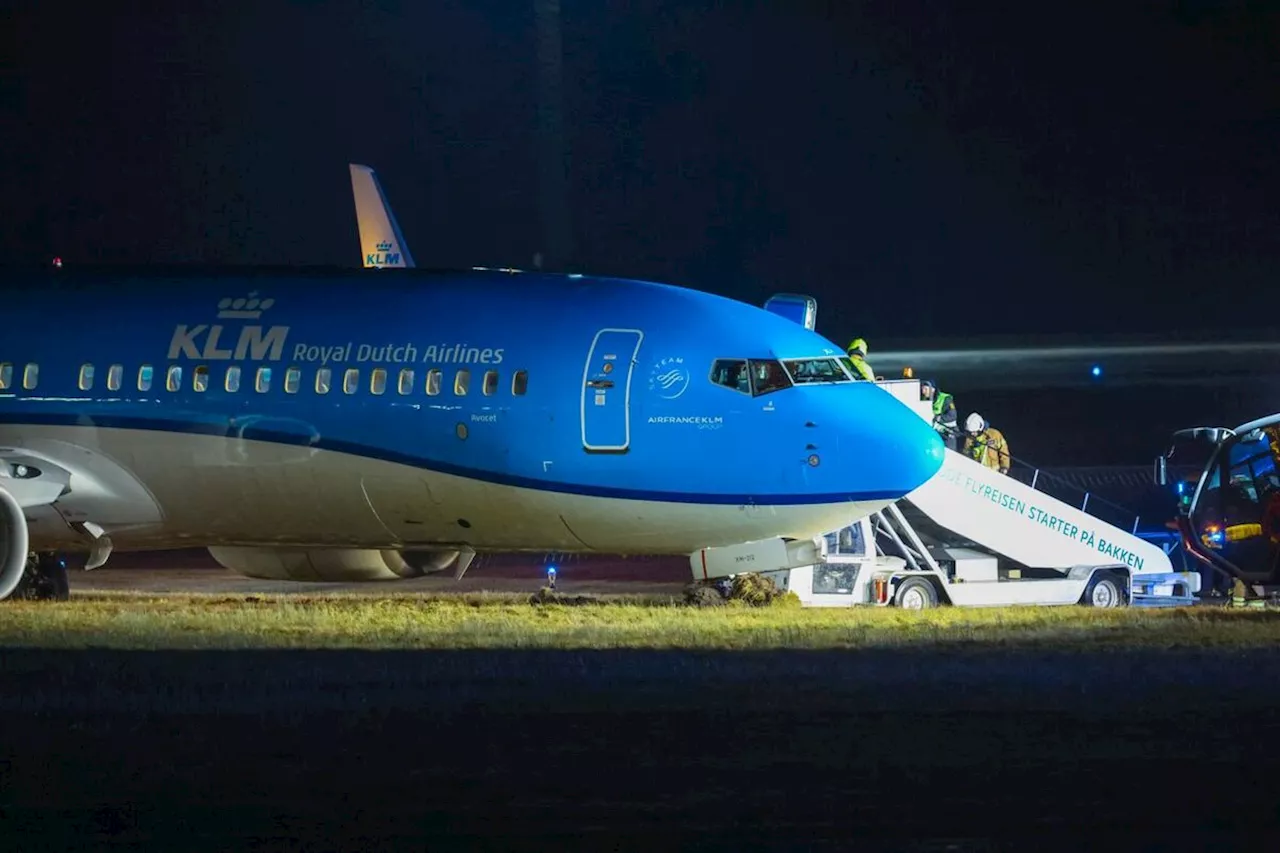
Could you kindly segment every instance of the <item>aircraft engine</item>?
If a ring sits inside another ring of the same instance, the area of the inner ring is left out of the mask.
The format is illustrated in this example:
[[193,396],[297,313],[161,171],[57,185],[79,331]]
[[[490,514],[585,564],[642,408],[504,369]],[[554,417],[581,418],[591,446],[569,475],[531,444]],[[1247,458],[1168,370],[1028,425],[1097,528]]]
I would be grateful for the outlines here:
[[244,576],[257,579],[315,582],[361,582],[393,580],[420,576],[447,567],[457,555],[457,551],[427,551],[399,552],[394,550],[322,548],[318,549],[243,547],[209,547],[209,553],[221,566]]
[[5,488],[0,488],[0,600],[7,598],[14,592],[23,576],[29,553],[29,535],[25,515],[17,500]]
[[391,568],[402,578],[419,577],[443,571],[451,566],[459,556],[458,550],[439,549],[430,550],[383,551],[384,557]]

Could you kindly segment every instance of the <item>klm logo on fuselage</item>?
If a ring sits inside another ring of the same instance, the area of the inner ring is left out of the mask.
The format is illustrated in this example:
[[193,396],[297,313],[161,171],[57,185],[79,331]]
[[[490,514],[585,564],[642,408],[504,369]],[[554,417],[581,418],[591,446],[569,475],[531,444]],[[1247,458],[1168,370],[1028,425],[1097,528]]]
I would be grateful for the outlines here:
[[379,242],[375,246],[375,253],[366,253],[366,266],[375,267],[400,265],[402,255],[398,252],[393,252],[394,242],[384,240]]
[[[314,343],[306,339],[290,341],[291,327],[286,325],[266,325],[262,322],[243,325],[218,323],[176,326],[171,338],[168,353],[168,360],[186,359],[211,361],[281,361],[286,354],[294,364],[313,363],[323,365],[346,364],[405,364],[410,363],[499,365],[504,361],[505,350],[501,347],[483,347],[451,341],[428,343],[405,340],[371,343],[356,341]],[[219,301],[217,319],[258,321],[274,304],[273,298],[260,299],[252,292],[248,298],[226,298]]]
[[[261,324],[245,325],[228,333],[222,323],[192,325],[179,325],[175,328],[168,351],[168,360],[175,360],[182,357],[214,361],[225,360],[259,360],[277,361],[281,359],[290,330],[289,326],[272,326],[266,329]],[[258,320],[274,303],[273,298],[259,299],[256,293],[250,293],[247,298],[223,298],[218,305],[217,319]]]

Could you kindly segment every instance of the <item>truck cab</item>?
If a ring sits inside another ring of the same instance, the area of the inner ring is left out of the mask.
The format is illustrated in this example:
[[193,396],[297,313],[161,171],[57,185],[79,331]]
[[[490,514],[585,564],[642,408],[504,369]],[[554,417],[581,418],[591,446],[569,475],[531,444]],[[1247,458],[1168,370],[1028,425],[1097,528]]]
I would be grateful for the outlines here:
[[1177,501],[1176,522],[1184,549],[1206,567],[1250,585],[1280,588],[1280,412],[1232,429],[1202,427],[1175,433],[1165,454],[1155,461],[1155,481],[1173,491]]

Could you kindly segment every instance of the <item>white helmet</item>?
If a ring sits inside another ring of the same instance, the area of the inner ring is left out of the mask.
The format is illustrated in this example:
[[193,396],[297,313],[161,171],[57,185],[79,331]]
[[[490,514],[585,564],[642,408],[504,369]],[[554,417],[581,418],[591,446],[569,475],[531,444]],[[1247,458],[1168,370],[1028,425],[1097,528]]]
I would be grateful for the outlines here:
[[979,413],[973,412],[966,418],[965,425],[965,431],[971,434],[979,434],[986,426],[986,422]]

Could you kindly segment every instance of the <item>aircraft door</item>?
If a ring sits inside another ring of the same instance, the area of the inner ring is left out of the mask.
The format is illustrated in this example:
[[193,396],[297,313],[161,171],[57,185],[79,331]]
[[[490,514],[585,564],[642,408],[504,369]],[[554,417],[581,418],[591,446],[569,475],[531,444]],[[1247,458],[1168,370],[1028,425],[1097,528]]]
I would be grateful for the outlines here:
[[640,330],[618,329],[602,329],[595,335],[584,370],[581,404],[581,428],[584,451],[591,453],[624,453],[630,448],[630,390],[636,358],[643,334]]

